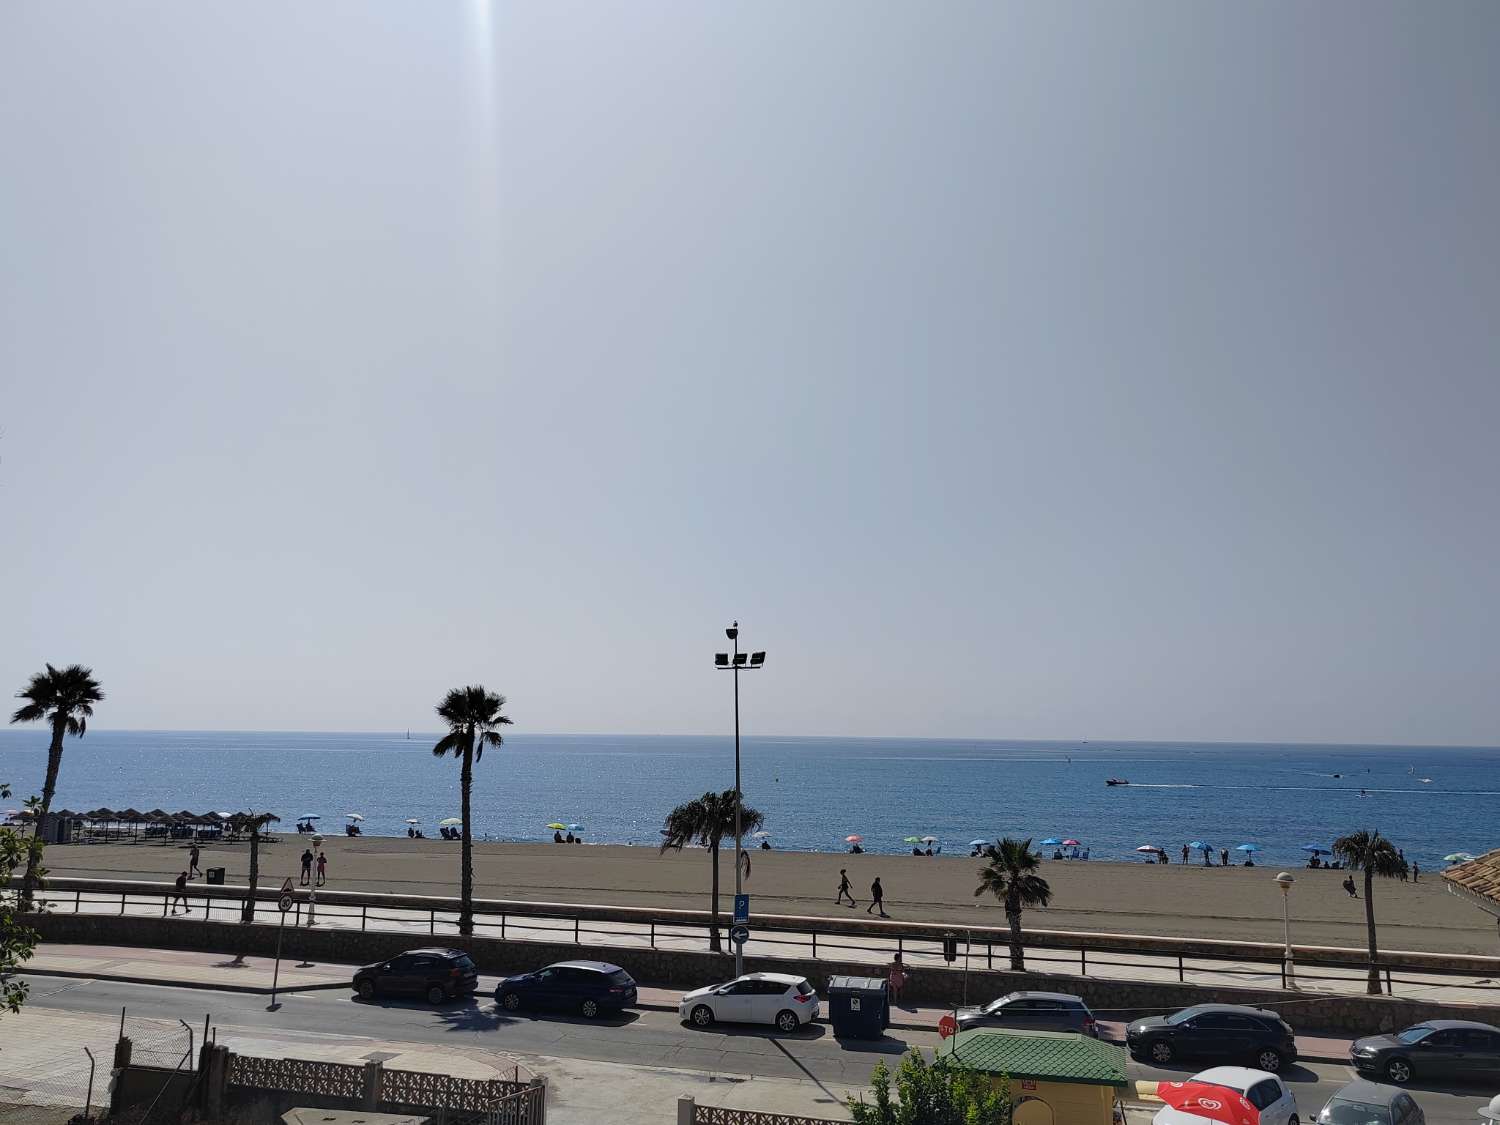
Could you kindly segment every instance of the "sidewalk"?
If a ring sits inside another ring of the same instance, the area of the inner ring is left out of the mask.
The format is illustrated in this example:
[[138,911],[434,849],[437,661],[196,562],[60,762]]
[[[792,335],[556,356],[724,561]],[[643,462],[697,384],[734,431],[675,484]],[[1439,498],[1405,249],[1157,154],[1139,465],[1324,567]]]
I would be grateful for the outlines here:
[[[248,956],[239,961],[226,954],[116,946],[50,944],[40,947],[20,971],[27,974],[96,979],[122,982],[266,994],[270,994],[274,963],[272,958]],[[277,989],[282,992],[351,988],[351,979],[357,966],[332,963],[306,963],[283,957]],[[1346,1062],[1351,1039],[1298,1033],[1296,1042],[1302,1060]],[[892,1011],[892,1029],[934,1032],[948,1008],[904,1006]],[[638,1005],[641,1009],[676,1012],[682,990],[642,987],[638,989]],[[1123,1044],[1124,1023],[1100,1021],[1101,1036],[1107,1040]],[[499,978],[486,974],[480,977],[479,996],[490,996]]]

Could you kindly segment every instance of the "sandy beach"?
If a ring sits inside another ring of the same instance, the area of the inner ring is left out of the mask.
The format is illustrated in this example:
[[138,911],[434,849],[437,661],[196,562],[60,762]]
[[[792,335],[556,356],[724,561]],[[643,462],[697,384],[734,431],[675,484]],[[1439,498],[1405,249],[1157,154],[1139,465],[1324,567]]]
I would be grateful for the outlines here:
[[[1281,903],[1272,868],[1214,867],[1044,860],[1042,873],[1052,886],[1054,906],[1026,914],[1028,925],[1044,928],[1270,941],[1281,939]],[[979,861],[963,857],[824,854],[756,851],[748,887],[756,912],[863,917],[872,878],[881,876],[888,912],[897,919],[1004,926],[1003,913],[992,899],[975,899]],[[477,897],[706,909],[710,871],[708,852],[696,849],[660,855],[653,849],[626,846],[475,844]],[[1416,885],[1377,880],[1376,908],[1382,946],[1390,949],[1500,954],[1493,920],[1447,892],[1437,874],[1424,874]],[[422,894],[458,893],[458,844],[441,840],[338,836],[325,839],[330,889]],[[1348,897],[1340,885],[1345,873],[1298,868],[1292,898],[1293,940],[1299,943],[1362,947],[1364,940],[1363,903]],[[187,849],[179,844],[123,843],[50,847],[44,862],[57,876],[156,879],[171,878],[186,866]],[[295,873],[307,838],[291,833],[262,848],[262,883]],[[248,844],[204,845],[201,867],[224,866],[229,883],[244,883],[248,873]],[[840,868],[847,868],[860,904],[855,912],[833,904]],[[721,854],[722,909],[732,908],[732,853]]]

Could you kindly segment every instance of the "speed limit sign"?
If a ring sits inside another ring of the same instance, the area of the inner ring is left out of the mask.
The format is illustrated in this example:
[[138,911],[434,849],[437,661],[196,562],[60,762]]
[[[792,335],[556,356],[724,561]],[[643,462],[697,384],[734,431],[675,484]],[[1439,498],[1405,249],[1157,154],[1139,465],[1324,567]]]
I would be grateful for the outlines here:
[[278,907],[280,912],[284,913],[288,912],[292,909],[294,902],[292,895],[288,894],[282,894],[278,900]]

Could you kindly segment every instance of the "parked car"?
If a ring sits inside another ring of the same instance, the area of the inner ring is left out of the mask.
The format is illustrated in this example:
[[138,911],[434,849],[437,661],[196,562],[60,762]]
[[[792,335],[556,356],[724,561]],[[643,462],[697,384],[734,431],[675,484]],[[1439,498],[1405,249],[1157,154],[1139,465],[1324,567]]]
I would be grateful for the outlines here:
[[577,1012],[587,1018],[619,1013],[623,1008],[634,1006],[637,1000],[637,985],[628,972],[614,964],[594,961],[565,961],[532,972],[503,978],[496,987],[495,998],[504,1009],[514,1011],[523,1008]]
[[421,996],[435,1004],[475,991],[478,979],[477,968],[468,954],[461,950],[445,948],[423,948],[405,952],[390,960],[365,966],[357,970],[353,979],[354,990],[367,1001],[379,995],[400,996]]
[[1153,1017],[1135,1021],[1128,1025],[1126,1033],[1127,1048],[1133,1057],[1159,1065],[1166,1065],[1178,1060],[1216,1060],[1250,1062],[1263,1071],[1274,1073],[1298,1057],[1291,1028],[1273,1012],[1249,1007],[1222,1005],[1197,1005],[1165,1017]]
[[1453,1020],[1433,1020],[1409,1027],[1392,1035],[1379,1035],[1357,1039],[1350,1048],[1351,1063],[1361,1074],[1376,1074],[1395,1084],[1405,1084],[1418,1075],[1424,1078],[1472,1076],[1477,1079],[1492,1076],[1500,1069],[1500,1029],[1484,1023]]
[[707,1027],[716,1022],[770,1023],[783,1032],[792,1032],[820,1016],[819,996],[805,977],[774,973],[750,973],[721,985],[710,986],[689,992],[683,998],[679,1007],[680,1018],[699,1027]]
[[[1279,1077],[1266,1071],[1234,1066],[1220,1066],[1200,1072],[1187,1081],[1223,1087],[1241,1093],[1258,1111],[1260,1125],[1296,1125],[1299,1121],[1295,1096]],[[1153,1117],[1153,1125],[1201,1125],[1203,1117],[1166,1106]]]
[[1096,1020],[1083,1000],[1075,995],[1052,992],[1021,991],[1008,994],[984,1006],[961,1009],[957,1016],[960,1030],[990,1027],[1075,1032],[1098,1037]]
[[1425,1116],[1411,1095],[1400,1089],[1357,1078],[1339,1089],[1324,1106],[1317,1119],[1318,1125],[1425,1125]]

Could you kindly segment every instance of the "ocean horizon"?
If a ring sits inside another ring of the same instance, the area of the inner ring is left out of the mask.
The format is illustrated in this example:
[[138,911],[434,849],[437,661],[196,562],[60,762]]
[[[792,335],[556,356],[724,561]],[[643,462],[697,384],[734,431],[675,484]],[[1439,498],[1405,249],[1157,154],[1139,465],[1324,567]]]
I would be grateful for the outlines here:
[[[1322,844],[1358,828],[1379,828],[1427,870],[1439,868],[1446,853],[1488,851],[1487,813],[1500,793],[1500,751],[1493,747],[1197,742],[1011,740],[759,735],[741,739],[745,802],[764,813],[772,845],[781,850],[838,851],[849,833],[862,835],[867,852],[909,852],[908,836],[937,836],[945,854],[967,854],[972,840],[1000,836],[1077,838],[1093,860],[1140,861],[1134,849],[1148,843],[1177,854],[1188,841],[1205,840],[1219,849],[1254,843],[1261,866],[1304,864],[1303,844]],[[419,818],[427,830],[458,811],[458,765],[430,754],[439,732],[163,731],[90,730],[83,739],[68,739],[54,807],[275,811],[288,828],[299,815],[318,814],[324,832],[341,833],[348,813],[359,812],[365,835],[404,836],[407,817]],[[477,838],[508,842],[550,841],[548,822],[581,823],[586,842],[655,846],[666,812],[685,799],[733,785],[733,736],[506,733],[506,746],[488,753],[475,769],[474,830]],[[41,789],[49,731],[39,727],[0,730],[0,780],[12,786],[11,808]],[[1127,779],[1129,786],[1106,786],[1109,777]]]

